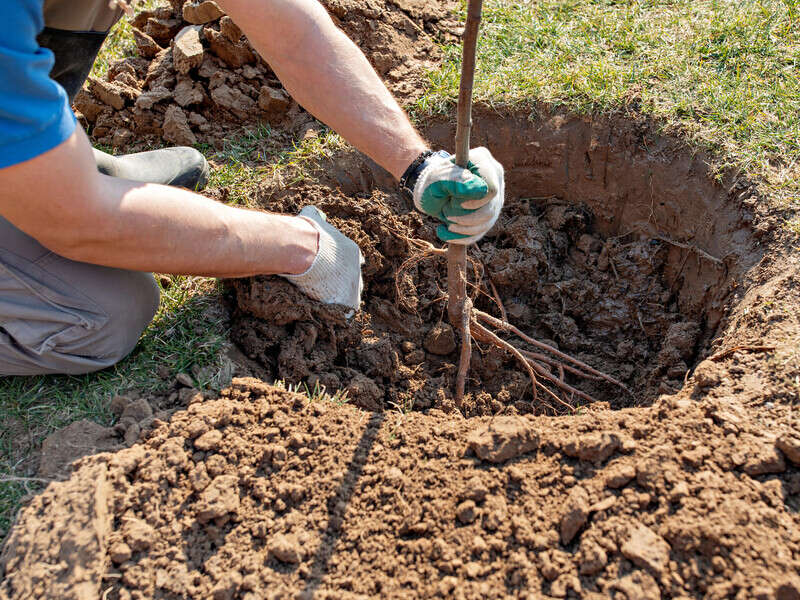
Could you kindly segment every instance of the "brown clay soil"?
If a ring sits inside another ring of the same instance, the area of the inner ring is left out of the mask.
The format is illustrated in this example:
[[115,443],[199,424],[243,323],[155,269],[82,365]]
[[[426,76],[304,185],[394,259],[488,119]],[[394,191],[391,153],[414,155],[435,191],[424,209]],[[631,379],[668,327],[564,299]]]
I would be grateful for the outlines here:
[[[40,476],[66,480],[52,483],[23,509],[0,556],[0,598],[431,598],[800,599],[800,320],[800,259],[773,203],[740,177],[710,177],[706,158],[639,118],[619,115],[578,117],[538,109],[535,114],[477,108],[473,145],[487,145],[506,168],[507,203],[499,224],[471,252],[480,285],[471,289],[478,307],[499,316],[490,280],[511,320],[522,330],[626,382],[633,396],[600,382],[565,377],[598,402],[563,397],[574,409],[532,398],[530,382],[510,355],[476,347],[462,412],[451,401],[457,353],[445,316],[443,260],[423,254],[410,240],[434,241],[433,226],[396,193],[390,177],[367,158],[347,149],[309,166],[300,183],[266,182],[256,199],[264,209],[292,212],[314,203],[364,251],[365,304],[350,321],[339,308],[311,303],[280,278],[260,277],[229,282],[232,336],[241,350],[237,372],[347,392],[347,403],[314,402],[256,379],[240,379],[220,394],[200,393],[185,375],[164,395],[114,398],[114,428],[78,421],[45,442]],[[325,3],[361,45],[379,55],[381,43],[419,46],[422,30],[442,36],[452,25],[442,4]],[[202,121],[184,111],[191,135],[217,145],[236,120],[208,100],[221,85],[243,92],[246,67],[219,66],[222,75],[204,76],[196,66],[189,76],[206,96],[193,111],[220,129],[201,130]],[[454,124],[443,117],[425,124],[431,144],[450,148]],[[174,71],[161,82],[174,94],[147,112],[178,118],[174,91],[181,81]],[[309,119],[297,108],[283,106],[276,127],[290,134]],[[203,63],[226,53],[219,36],[203,30]],[[389,59],[383,75],[419,64],[408,51]],[[138,101],[126,98],[105,135],[119,130],[119,114],[136,119]],[[261,61],[258,85],[280,91]],[[232,36],[230,24],[217,17],[209,27]],[[162,32],[157,23],[142,22],[141,31]],[[64,463],[101,450],[76,462],[65,475]],[[172,13],[151,19],[183,22]],[[122,133],[118,146],[130,147],[131,137]],[[159,86],[139,86],[142,96]]]
[[[139,55],[113,63],[104,78],[90,78],[88,85],[75,96],[74,108],[95,142],[126,151],[166,143],[181,145],[208,144],[221,150],[228,135],[240,133],[243,123],[265,122],[274,127],[276,135],[302,136],[313,119],[289,96],[270,67],[252,47],[240,29],[211,2],[200,2],[206,9],[198,10],[192,2],[176,0],[169,6],[138,12],[131,22]],[[439,62],[442,54],[436,42],[451,39],[458,31],[458,23],[451,12],[457,3],[450,1],[395,0],[391,2],[344,0],[323,0],[324,4],[337,25],[358,44],[394,95],[402,101],[411,101],[422,93],[425,72]]]
[[663,397],[650,408],[590,411],[571,417],[498,416],[466,419],[436,410],[423,413],[369,413],[352,406],[316,402],[251,379],[240,379],[217,400],[196,402],[155,427],[149,438],[132,448],[82,459],[68,481],[52,484],[26,508],[1,557],[5,575],[0,596],[12,598],[431,598],[614,598],[630,600],[664,598],[797,598],[800,593],[800,505],[800,441],[797,417],[786,404],[755,412],[731,397],[695,401],[686,397]]
[[[406,238],[430,238],[429,226],[398,195],[376,192],[366,198],[344,196],[329,189],[312,186],[293,191],[290,198],[273,206],[294,213],[302,203],[314,203],[365,250],[365,307],[351,323],[341,313],[308,300],[291,285],[278,278],[257,278],[233,283],[239,309],[232,335],[247,355],[265,365],[270,377],[315,386],[317,382],[331,390],[346,389],[351,400],[363,407],[379,411],[396,405],[408,409],[449,408],[458,353],[456,336],[445,315],[445,259],[433,256],[403,270],[403,264],[420,252]],[[604,241],[589,232],[589,214],[579,206],[553,202],[541,211],[528,202],[511,200],[492,236],[472,257],[482,262],[489,278],[481,277],[483,294],[474,298],[478,308],[498,314],[487,281],[492,280],[512,321],[519,327],[630,384],[644,402],[661,392],[679,388],[702,334],[699,322],[681,315],[661,277],[669,251],[667,244],[641,240]],[[464,414],[496,414],[513,406],[517,412],[554,411],[553,400],[543,396],[534,405],[529,378],[514,358],[503,350],[489,347],[473,356]],[[569,381],[617,406],[636,401],[608,383]],[[598,259],[604,262],[604,270],[597,269]],[[629,327],[641,319],[643,327]]]

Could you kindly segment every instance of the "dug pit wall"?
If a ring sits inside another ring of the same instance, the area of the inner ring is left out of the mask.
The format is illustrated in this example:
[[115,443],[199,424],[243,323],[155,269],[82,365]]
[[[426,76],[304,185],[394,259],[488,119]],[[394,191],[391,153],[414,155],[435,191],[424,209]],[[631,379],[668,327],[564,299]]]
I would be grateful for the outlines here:
[[[700,319],[704,327],[703,344],[711,340],[730,306],[726,304],[734,285],[761,260],[765,250],[755,238],[752,226],[753,216],[741,200],[753,195],[754,184],[730,176],[714,177],[707,154],[689,148],[685,142],[657,133],[655,125],[646,119],[615,115],[595,117],[546,112],[499,111],[478,105],[473,116],[471,147],[487,146],[505,169],[506,198],[526,198],[542,206],[555,199],[587,207],[593,216],[592,227],[602,238],[650,238],[670,245],[670,254],[662,277],[675,293],[680,310],[690,317]],[[423,126],[424,135],[434,147],[451,148],[455,133],[455,117],[437,117]],[[372,162],[374,181],[380,188],[394,189],[394,181]],[[362,174],[358,182],[339,172],[337,182],[347,188],[367,187]]]
[[[746,211],[737,199],[742,190],[729,181],[727,186],[713,180],[705,154],[693,152],[682,143],[653,133],[653,126],[618,116],[595,118],[549,114],[533,119],[524,114],[503,114],[483,109],[476,112],[472,132],[473,146],[486,145],[506,169],[507,197],[533,198],[542,203],[553,197],[588,207],[593,215],[593,228],[603,237],[644,236],[673,242],[664,277],[677,296],[680,308],[688,315],[704,315],[706,330],[713,332],[726,311],[725,302],[734,280],[759,262],[762,253],[756,246]],[[442,119],[426,128],[426,135],[434,144],[449,147],[454,134],[454,125]],[[717,263],[703,254],[721,260]]]

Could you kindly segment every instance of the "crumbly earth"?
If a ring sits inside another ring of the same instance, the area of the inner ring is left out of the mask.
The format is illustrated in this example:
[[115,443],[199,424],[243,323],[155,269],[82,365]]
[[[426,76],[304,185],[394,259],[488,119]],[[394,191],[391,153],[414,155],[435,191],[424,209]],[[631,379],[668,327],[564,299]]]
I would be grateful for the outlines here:
[[[505,167],[509,198],[499,225],[472,251],[481,288],[474,290],[477,305],[498,316],[489,281],[495,286],[511,321],[525,331],[624,380],[634,389],[635,399],[597,382],[568,380],[600,400],[567,415],[551,416],[564,408],[533,402],[526,376],[508,355],[484,348],[475,351],[463,414],[451,404],[456,342],[445,323],[442,259],[423,255],[410,239],[434,241],[433,226],[391,190],[394,184],[377,166],[348,150],[308,167],[315,183],[265,184],[257,201],[266,209],[293,212],[312,202],[360,245],[365,255],[365,306],[350,322],[338,308],[310,303],[278,277],[231,281],[234,336],[259,377],[347,390],[347,403],[315,402],[254,379],[238,379],[221,394],[200,393],[185,374],[164,395],[116,397],[111,404],[118,421],[110,429],[79,421],[45,442],[40,475],[57,479],[23,509],[0,555],[0,598],[128,599],[173,598],[556,598],[797,600],[800,596],[800,353],[800,257],[772,205],[747,182],[727,175],[721,183],[708,177],[705,159],[637,119],[501,112],[476,108],[474,143],[487,145]],[[157,43],[152,59],[127,59],[108,71],[120,94],[92,83],[94,138],[126,149],[151,120],[153,140],[189,134],[215,145],[244,119],[275,119],[277,130],[296,132],[309,118],[285,100],[267,67],[256,59],[234,68],[220,62],[248,56],[247,44],[221,15],[182,41],[177,72],[171,42],[185,24],[171,7],[134,24]],[[450,26],[438,3],[323,3],[367,49],[421,47],[424,31],[441,36]],[[382,74],[395,86],[420,72],[405,50]],[[453,126],[447,119],[425,125],[432,144],[450,148]],[[264,86],[266,112],[236,114],[219,103],[247,98],[257,104]],[[67,462],[97,450],[114,451],[79,459],[67,474]],[[152,92],[153,107],[136,106]]]
[[[76,95],[74,107],[95,142],[128,151],[155,144],[191,145],[205,143],[221,149],[228,135],[240,132],[244,124],[269,123],[278,136],[288,134],[302,138],[312,126],[313,120],[287,93],[266,61],[259,56],[236,24],[212,3],[175,0],[171,5],[139,12],[131,20],[139,56],[114,62],[104,78],[90,78],[88,85]],[[416,0],[379,1],[323,0],[323,4],[337,25],[357,43],[391,91],[400,101],[411,101],[422,93],[424,73],[439,62],[442,54],[436,42],[452,38],[459,28],[451,10],[457,5],[450,0],[427,2]]]
[[438,411],[367,413],[353,406],[314,401],[251,379],[239,379],[216,400],[194,402],[133,448],[82,459],[68,481],[52,484],[24,510],[2,555],[3,580],[0,598],[161,598],[485,598],[489,597],[654,599],[661,598],[796,599],[800,593],[800,442],[797,417],[786,404],[752,411],[731,396],[696,403],[684,394],[663,397],[650,408],[590,411],[571,417],[500,416],[465,419]]
[[[291,213],[308,203],[320,207],[337,227],[360,244],[366,260],[363,270],[365,306],[350,323],[340,311],[311,302],[282,278],[260,277],[233,282],[238,309],[232,336],[246,354],[266,367],[266,377],[335,390],[345,389],[353,402],[375,411],[396,407],[452,410],[452,393],[458,359],[458,342],[444,310],[445,260],[415,248],[409,238],[435,241],[431,227],[396,194],[376,191],[365,197],[318,185],[307,185],[270,202],[272,208]],[[668,245],[648,239],[602,240],[591,228],[591,214],[583,207],[555,201],[542,208],[524,199],[510,198],[491,236],[473,252],[482,288],[474,301],[479,308],[499,316],[501,312],[490,294],[493,283],[511,320],[524,331],[629,384],[635,398],[612,385],[567,376],[568,382],[616,407],[652,401],[656,394],[679,390],[702,335],[699,321],[681,314],[674,297],[661,278],[668,256]],[[463,410],[465,415],[564,410],[542,394],[535,403],[529,378],[511,354],[496,348],[486,348],[473,354],[467,398]],[[586,402],[565,396],[565,401],[575,406]]]

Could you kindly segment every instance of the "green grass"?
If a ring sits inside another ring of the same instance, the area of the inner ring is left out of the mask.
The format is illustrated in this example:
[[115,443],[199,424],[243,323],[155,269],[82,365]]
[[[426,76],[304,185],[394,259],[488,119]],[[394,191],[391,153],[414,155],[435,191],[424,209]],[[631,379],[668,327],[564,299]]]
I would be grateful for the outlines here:
[[[136,47],[131,28],[127,18],[123,17],[111,30],[93,66],[91,75],[97,77],[105,76],[111,64],[120,59],[137,55]],[[136,4],[136,11],[145,10],[150,10],[158,6],[167,4],[166,0],[139,0]]]
[[308,168],[314,160],[331,156],[335,150],[344,146],[344,140],[334,132],[321,126],[317,135],[301,140],[295,140],[284,132],[275,130],[267,124],[261,123],[247,128],[239,135],[226,141],[222,152],[201,144],[197,148],[204,153],[213,167],[208,182],[209,190],[219,189],[224,191],[224,201],[233,205],[256,208],[256,189],[265,181],[278,178],[281,185],[288,186],[312,176]]
[[[765,182],[770,194],[800,208],[800,0],[534,0],[527,2],[488,0],[484,5],[476,78],[475,99],[488,104],[536,108],[542,105],[582,113],[630,111],[654,117],[665,129],[676,132],[698,147],[711,151],[717,168],[731,167]],[[460,45],[447,46],[444,66],[430,75],[430,90],[413,106],[416,116],[451,110],[457,91],[460,68]]]
[[310,402],[330,401],[339,406],[349,403],[349,398],[346,390],[336,390],[332,395],[326,388],[326,386],[322,385],[317,381],[311,389],[305,382],[294,384],[285,382],[284,380],[277,380],[273,382],[276,387],[295,393],[300,393],[307,397]]

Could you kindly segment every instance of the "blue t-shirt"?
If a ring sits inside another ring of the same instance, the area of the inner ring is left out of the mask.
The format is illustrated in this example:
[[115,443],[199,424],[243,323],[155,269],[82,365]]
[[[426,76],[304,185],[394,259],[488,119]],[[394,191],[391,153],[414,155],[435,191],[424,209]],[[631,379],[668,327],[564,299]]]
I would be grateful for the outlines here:
[[52,51],[39,47],[36,38],[43,27],[43,0],[0,0],[3,6],[0,10],[3,26],[0,30],[0,168],[23,162],[51,150],[67,139],[75,131],[76,121],[70,108],[65,90],[48,76],[55,60]]

